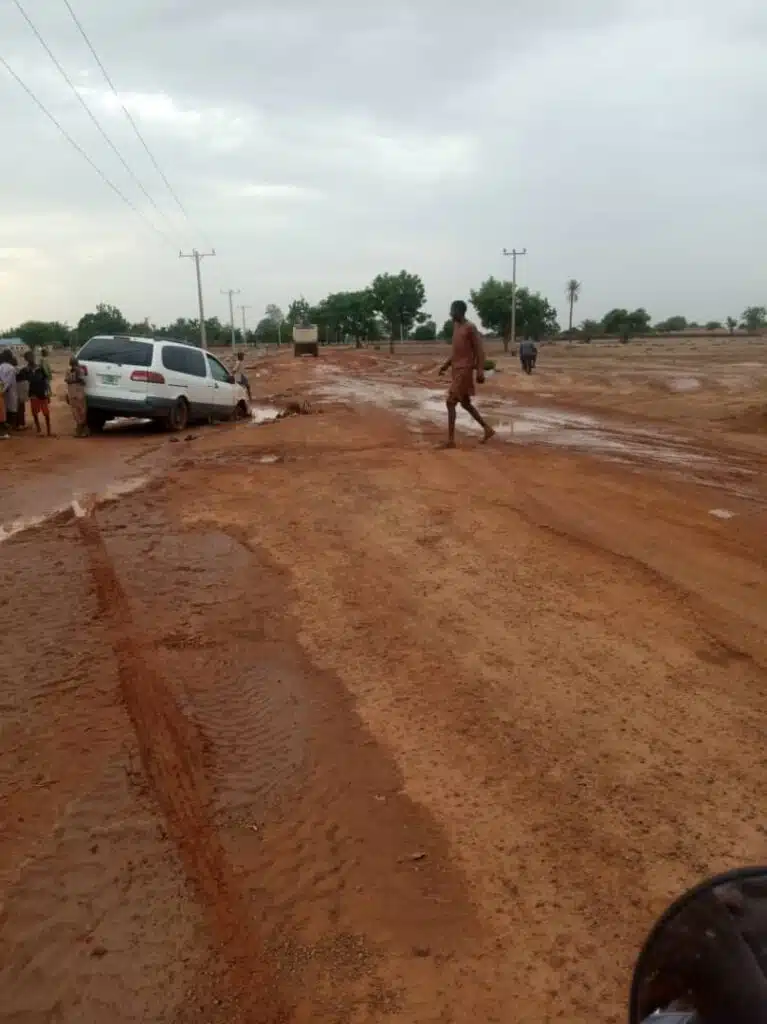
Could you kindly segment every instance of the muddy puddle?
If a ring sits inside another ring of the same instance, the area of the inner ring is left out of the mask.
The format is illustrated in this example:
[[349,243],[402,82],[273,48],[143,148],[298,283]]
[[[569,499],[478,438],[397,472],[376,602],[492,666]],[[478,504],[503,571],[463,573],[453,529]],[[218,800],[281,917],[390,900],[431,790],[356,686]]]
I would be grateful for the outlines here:
[[[733,484],[727,489],[741,497],[752,497],[748,484],[755,474],[738,456],[728,456],[727,460],[678,435],[614,422],[595,416],[550,407],[517,404],[514,400],[487,394],[481,397],[481,408],[487,412],[499,439],[509,443],[542,445],[580,451],[623,463],[664,467],[697,482],[711,483],[711,475],[716,474],[716,486],[723,486],[722,477],[728,478]],[[387,380],[356,379],[325,367],[317,368],[319,393],[325,399],[366,403],[383,409],[396,410],[406,418],[415,432],[420,432],[425,424],[445,427],[444,388],[434,389]],[[459,408],[458,430],[466,434],[477,435],[477,428]]]
[[261,406],[251,405],[251,420],[253,424],[258,425],[275,421],[281,416],[282,410],[275,406],[267,405],[259,405]]
[[88,516],[97,506],[116,501],[149,485],[151,477],[145,474],[115,480],[99,486],[70,488],[68,492],[63,488],[49,492],[47,498],[41,491],[37,497],[38,505],[43,511],[4,519],[0,524],[0,543],[28,530],[36,528],[61,515],[72,513],[75,517],[82,518]]

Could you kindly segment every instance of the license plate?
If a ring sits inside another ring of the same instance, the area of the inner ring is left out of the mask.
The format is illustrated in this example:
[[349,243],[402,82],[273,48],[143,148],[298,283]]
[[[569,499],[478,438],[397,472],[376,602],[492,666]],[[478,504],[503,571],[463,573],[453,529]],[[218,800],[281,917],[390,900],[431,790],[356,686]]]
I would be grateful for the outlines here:
[[102,383],[110,385],[115,385],[119,384],[120,379],[119,375],[100,375]]

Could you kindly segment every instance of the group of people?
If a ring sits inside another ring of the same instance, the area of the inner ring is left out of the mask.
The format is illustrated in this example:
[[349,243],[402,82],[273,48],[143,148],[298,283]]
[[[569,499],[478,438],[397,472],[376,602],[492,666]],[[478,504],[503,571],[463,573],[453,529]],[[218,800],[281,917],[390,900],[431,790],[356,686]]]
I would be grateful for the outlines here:
[[43,434],[41,418],[44,422],[46,433],[51,436],[50,407],[52,372],[46,349],[42,349],[38,360],[31,350],[23,353],[21,366],[11,349],[7,348],[0,352],[0,437],[9,438],[12,430],[24,430],[27,425],[27,406],[29,406],[37,434]]
[[[28,405],[37,435],[52,436],[50,405],[51,401],[53,374],[47,349],[42,348],[38,358],[32,350],[23,352],[21,365],[11,349],[0,350],[0,439],[10,439],[12,432],[26,429]],[[87,413],[83,372],[76,359],[72,357],[66,378],[67,390],[67,401],[74,417],[77,436],[84,436],[87,432]]]

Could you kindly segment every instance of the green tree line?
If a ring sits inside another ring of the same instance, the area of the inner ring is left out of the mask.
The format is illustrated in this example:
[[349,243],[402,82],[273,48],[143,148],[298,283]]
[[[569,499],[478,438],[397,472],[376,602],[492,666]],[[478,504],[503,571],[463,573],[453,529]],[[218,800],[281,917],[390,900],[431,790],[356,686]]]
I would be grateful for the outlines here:
[[[441,326],[426,311],[426,291],[420,275],[404,271],[378,274],[367,288],[331,293],[313,305],[302,295],[292,300],[285,313],[272,303],[257,324],[243,336],[239,328],[234,331],[237,343],[273,344],[290,341],[294,324],[316,324],[321,343],[350,343],[358,345],[383,341],[450,339],[453,323],[446,319]],[[749,306],[738,318],[730,316],[723,321],[708,321],[703,326],[680,315],[653,324],[647,309],[611,308],[600,320],[585,319],[576,327],[573,323],[574,308],[581,296],[582,283],[571,278],[565,286],[569,326],[561,332],[556,307],[541,293],[522,287],[516,287],[516,335],[537,340],[559,336],[588,339],[614,335],[626,341],[633,336],[670,333],[696,329],[761,332],[767,329],[767,306]],[[75,327],[56,321],[27,321],[2,333],[1,338],[16,337],[31,347],[77,347],[98,333],[172,338],[198,344],[201,328],[198,319],[180,318],[169,324],[131,323],[116,306],[101,302],[95,310],[82,316]],[[471,305],[484,330],[503,338],[507,345],[511,335],[513,284],[491,276],[469,293]],[[227,345],[231,339],[231,327],[214,316],[204,322],[209,345]]]

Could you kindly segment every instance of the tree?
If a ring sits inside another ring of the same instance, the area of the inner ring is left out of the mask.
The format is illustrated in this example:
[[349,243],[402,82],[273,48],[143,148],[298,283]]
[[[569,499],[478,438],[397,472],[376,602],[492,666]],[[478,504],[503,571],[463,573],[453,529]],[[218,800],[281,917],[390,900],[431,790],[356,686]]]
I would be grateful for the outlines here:
[[[502,336],[504,341],[504,349],[508,351],[511,328],[511,306],[514,292],[512,282],[498,280],[491,276],[482,283],[479,288],[470,292],[470,300],[476,311],[484,328]],[[517,296],[519,299],[519,288]]]
[[379,327],[375,299],[370,289],[363,289],[358,291],[334,293],[326,297],[311,313],[314,321],[328,340],[331,333],[336,343],[348,336],[352,336],[358,348],[365,341],[378,339]]
[[403,270],[397,274],[379,274],[373,281],[370,288],[374,301],[376,310],[382,317],[386,323],[390,333],[392,351],[395,337],[405,338],[416,323],[422,323],[427,317],[421,312],[426,300],[425,288],[422,279],[416,275]]
[[569,305],[569,325],[568,332],[572,337],[573,327],[573,322],[574,304],[579,301],[580,293],[582,287],[581,283],[575,279],[570,279],[566,285],[566,294]]
[[602,329],[605,334],[620,335],[625,342],[632,335],[640,335],[650,333],[650,316],[645,309],[640,307],[632,312],[621,308],[612,309],[602,318]]
[[253,338],[256,343],[265,345],[274,344],[278,344],[280,338],[279,331],[279,326],[270,316],[264,316],[258,323],[253,333]]
[[752,306],[743,311],[742,318],[742,326],[750,333],[758,333],[767,327],[767,307],[763,306]]
[[726,320],[726,325],[728,329],[730,335],[733,335],[738,325],[737,319],[729,315]]
[[706,330],[711,331],[718,330],[722,330],[722,323],[715,320],[711,320],[706,323]]
[[206,339],[208,345],[215,346],[231,343],[231,330],[228,324],[224,326],[216,316],[205,319]]
[[98,335],[115,335],[128,333],[130,325],[118,308],[108,304],[101,303],[97,305],[95,312],[86,314],[79,321],[76,329],[79,341],[83,343],[92,337]]
[[[498,280],[491,276],[477,289],[471,291],[470,298],[484,328],[502,336],[504,340],[504,349],[508,350],[511,328],[511,308],[513,293],[512,282]],[[539,340],[544,336],[559,333],[556,311],[540,293],[532,293],[526,288],[517,286],[516,293],[517,313],[516,320],[517,330],[520,335]]]
[[154,337],[157,333],[157,327],[149,322],[148,318],[143,321],[129,325],[128,330],[131,336],[138,337]]
[[543,337],[555,335],[560,331],[556,309],[538,292],[532,293],[526,288],[517,287],[517,325],[522,334],[539,342]]
[[583,337],[588,339],[602,335],[604,332],[602,324],[600,322],[593,319],[585,319],[581,324],[579,329]]
[[412,334],[413,340],[422,341],[431,341],[436,340],[437,334],[437,323],[433,320],[428,320],[416,327]]
[[439,337],[445,341],[449,341],[452,339],[454,328],[454,322],[451,317],[444,322],[444,323],[439,333]]
[[655,329],[661,332],[676,332],[685,330],[688,326],[688,321],[684,316],[676,315],[656,324]]
[[73,341],[73,333],[67,324],[58,322],[28,321],[2,334],[4,338],[18,338],[30,348],[43,347],[49,348],[69,346]]
[[292,300],[289,305],[287,314],[285,320],[290,327],[303,324],[310,322],[311,306],[303,295],[296,299]]
[[266,318],[276,325],[282,324],[286,319],[283,312],[279,306],[275,304],[267,304],[265,311],[265,318]]

